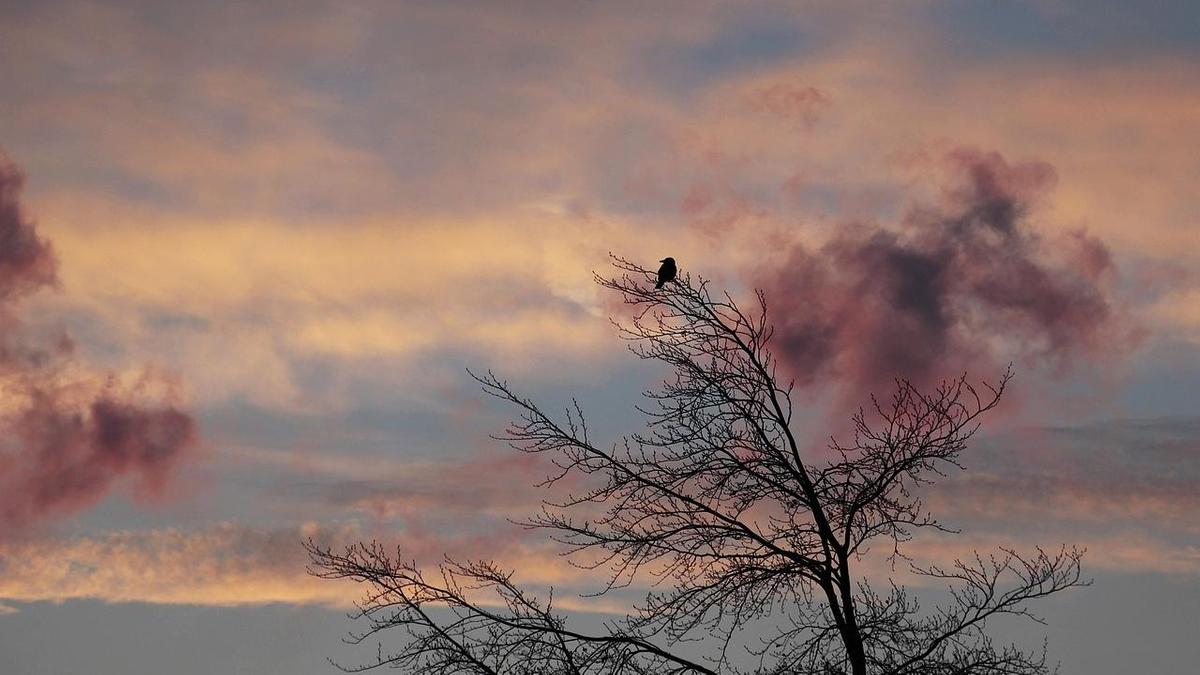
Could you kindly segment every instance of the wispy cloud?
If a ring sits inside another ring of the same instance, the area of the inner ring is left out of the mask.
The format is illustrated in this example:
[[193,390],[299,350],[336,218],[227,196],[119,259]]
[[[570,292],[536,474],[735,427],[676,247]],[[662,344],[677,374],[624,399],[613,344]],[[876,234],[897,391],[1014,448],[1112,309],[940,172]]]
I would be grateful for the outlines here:
[[114,532],[62,540],[40,540],[6,545],[0,555],[0,597],[15,601],[62,601],[77,598],[98,599],[113,602],[142,602],[229,606],[270,603],[309,603],[345,606],[349,601],[346,586],[319,583],[304,573],[305,556],[301,544],[307,535],[326,542],[345,542],[362,535],[356,528],[322,528],[312,525],[275,530],[257,530],[226,523],[201,531],[162,530]]
[[[167,529],[107,532],[89,536],[7,543],[0,551],[0,598],[14,602],[61,601],[76,599],[212,606],[234,606],[279,603],[349,607],[363,590],[354,584],[323,581],[306,574],[307,555],[300,544],[310,538],[319,545],[339,547],[368,538],[374,533],[358,524],[320,525],[313,523],[274,528],[254,528],[230,522],[199,530]],[[510,534],[495,532],[489,535],[465,536],[447,535],[419,540],[404,539],[400,555],[432,569],[447,551],[463,559],[484,554],[515,571],[518,578],[536,586],[574,587],[587,577],[540,547],[524,543]],[[567,606],[602,611],[612,603],[573,602],[565,596]],[[395,542],[394,534],[379,539]]]

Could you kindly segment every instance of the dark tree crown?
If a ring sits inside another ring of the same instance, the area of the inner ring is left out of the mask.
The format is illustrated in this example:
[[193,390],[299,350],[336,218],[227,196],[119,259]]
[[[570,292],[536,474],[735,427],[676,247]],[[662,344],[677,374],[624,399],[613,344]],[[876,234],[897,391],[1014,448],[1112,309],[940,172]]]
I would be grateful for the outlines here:
[[[605,576],[600,593],[649,581],[654,588],[629,616],[607,622],[601,632],[579,632],[555,606],[517,586],[511,573],[488,561],[446,561],[434,572],[373,541],[338,551],[308,541],[313,575],[362,581],[368,590],[355,615],[369,626],[350,640],[361,643],[395,627],[406,630],[408,640],[355,671],[386,665],[424,673],[679,673],[1028,674],[1049,672],[1044,653],[993,644],[984,629],[989,618],[1001,615],[1029,616],[1028,601],[1085,583],[1080,575],[1082,551],[1072,548],[1023,554],[1007,549],[940,566],[922,566],[904,557],[903,546],[919,528],[948,531],[924,507],[915,489],[959,468],[958,459],[985,414],[997,405],[1011,378],[1011,368],[995,384],[975,386],[963,375],[926,392],[901,379],[891,397],[854,414],[851,442],[830,441],[828,460],[807,459],[793,429],[792,387],[778,378],[766,297],[759,291],[750,311],[686,273],[656,290],[656,273],[615,257],[616,276],[595,278],[600,286],[620,294],[633,313],[617,329],[639,358],[664,363],[672,373],[640,408],[648,428],[609,446],[593,440],[577,403],[553,416],[492,373],[472,374],[487,393],[512,405],[519,415],[500,438],[522,452],[546,455],[557,468],[546,485],[577,477],[587,490],[547,503],[524,523],[559,541],[572,561]],[[856,570],[870,546],[880,547],[911,573],[937,581],[949,588],[949,603],[924,611],[906,588],[891,581],[880,591]]]

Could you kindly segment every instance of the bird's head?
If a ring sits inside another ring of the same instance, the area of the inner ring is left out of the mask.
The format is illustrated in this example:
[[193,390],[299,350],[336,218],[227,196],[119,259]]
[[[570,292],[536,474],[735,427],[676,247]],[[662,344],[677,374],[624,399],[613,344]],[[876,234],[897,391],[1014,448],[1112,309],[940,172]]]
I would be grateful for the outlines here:
[[675,262],[674,258],[672,257],[668,257],[661,260],[659,261],[662,263],[667,263],[674,264]]

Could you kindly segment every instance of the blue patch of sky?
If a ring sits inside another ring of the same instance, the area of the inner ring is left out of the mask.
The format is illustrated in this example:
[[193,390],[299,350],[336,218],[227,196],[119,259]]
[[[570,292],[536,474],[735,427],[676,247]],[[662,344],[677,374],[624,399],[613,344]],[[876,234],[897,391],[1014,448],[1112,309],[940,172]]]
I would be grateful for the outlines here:
[[1187,416],[1197,414],[1196,388],[1200,378],[1200,344],[1163,338],[1151,342],[1143,347],[1131,358],[1130,375],[1121,388],[1119,406],[1124,414],[1134,417]]
[[[110,163],[104,158],[82,148],[67,149],[68,143],[57,143],[53,141],[38,147],[37,138],[43,134],[36,133],[16,140],[10,144],[11,156],[31,177],[28,187],[30,195],[37,195],[41,187],[53,183],[54,190],[74,190],[107,195],[131,202],[144,204],[167,209],[186,206],[190,200],[161,182],[123,169]],[[76,224],[88,224],[88,217],[81,213]],[[81,162],[67,160],[81,155],[92,158]],[[57,145],[63,148],[58,153],[50,149]]]
[[812,55],[826,43],[818,31],[806,29],[800,25],[795,14],[767,14],[759,16],[734,19],[724,24],[708,39],[698,43],[662,42],[649,47],[635,67],[644,69],[644,73],[632,73],[636,77],[646,77],[661,90],[686,96],[719,80],[759,68]]
[[238,398],[233,398],[225,402],[207,407],[199,413],[202,429],[216,442],[265,449],[357,454],[390,454],[397,457],[397,451],[412,446],[424,447],[438,443],[437,415],[427,410],[416,409],[411,405],[343,412],[309,413],[289,412],[262,407]]
[[208,318],[192,313],[180,311],[151,311],[142,315],[141,320],[143,326],[156,332],[170,331],[174,332],[193,331],[207,331],[214,326],[213,321]]
[[215,475],[217,461],[201,452],[183,463],[155,500],[149,501],[135,497],[129,486],[136,482],[127,477],[118,479],[102,501],[58,521],[47,521],[47,525],[60,535],[99,535],[110,531],[151,530],[169,528],[187,530],[204,528],[223,521],[251,521],[258,527],[293,526],[300,519],[315,516],[294,509],[286,514],[273,514],[265,505],[264,490],[280,482],[277,471],[256,470],[244,464],[237,465],[237,470]]
[[1096,59],[1144,54],[1178,53],[1195,54],[1200,48],[1200,3],[1165,0],[1130,2],[1107,0],[1069,3],[1048,3],[1008,0],[988,0],[971,2],[940,3],[930,9],[928,16],[948,41],[956,57],[1009,58],[1016,56],[1045,56]]

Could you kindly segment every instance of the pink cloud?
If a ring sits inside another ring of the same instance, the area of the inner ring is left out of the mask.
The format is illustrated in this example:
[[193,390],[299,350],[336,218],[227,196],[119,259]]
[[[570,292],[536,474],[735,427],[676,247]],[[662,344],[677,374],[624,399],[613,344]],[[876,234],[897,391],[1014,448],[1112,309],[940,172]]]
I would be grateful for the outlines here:
[[794,122],[806,129],[810,129],[819,121],[821,113],[831,102],[828,95],[815,87],[776,83],[769,86],[758,88],[746,98],[749,106],[754,111],[769,114],[778,118]]
[[57,262],[50,244],[38,236],[35,226],[23,212],[19,199],[24,183],[24,174],[0,153],[0,303],[9,303],[12,299],[43,287],[53,285],[56,281]]
[[1057,368],[1089,355],[1112,353],[1130,346],[1129,328],[1123,325],[1103,280],[1112,270],[1112,259],[1102,242],[1081,232],[1054,239],[1042,237],[1030,224],[1031,213],[1057,180],[1053,168],[1042,162],[1010,163],[997,153],[958,147],[939,160],[950,177],[936,201],[912,205],[894,227],[848,224],[817,249],[796,243],[779,265],[756,273],[756,283],[765,289],[778,328],[777,345],[784,364],[800,385],[836,383],[846,401],[858,403],[868,392],[886,390],[894,377],[906,377],[923,384],[966,370],[987,372],[1019,354],[1022,364],[1041,363]]
[[197,443],[195,420],[177,406],[168,403],[147,408],[127,399],[121,391],[111,390],[100,393],[82,410],[64,400],[62,391],[32,389],[28,406],[17,415],[10,428],[21,445],[15,456],[7,456],[0,500],[0,526],[14,528],[57,515],[79,511],[99,501],[120,478],[132,479],[135,494],[147,497],[161,496],[174,470]]
[[[7,439],[0,444],[0,531],[17,531],[44,520],[85,509],[99,501],[122,477],[132,478],[137,496],[160,495],[176,466],[197,444],[195,422],[182,408],[170,380],[147,370],[132,387],[122,386],[117,375],[88,368],[74,358],[74,340],[64,332],[46,337],[27,334],[21,323],[19,300],[24,296],[57,284],[57,262],[51,245],[37,234],[35,225],[24,212],[19,200],[24,178],[17,167],[0,154],[0,331],[0,378],[13,405],[0,416]],[[151,388],[161,393],[147,400],[145,393]]]

